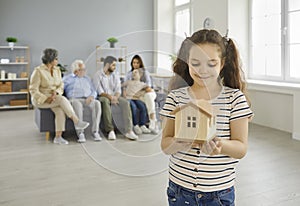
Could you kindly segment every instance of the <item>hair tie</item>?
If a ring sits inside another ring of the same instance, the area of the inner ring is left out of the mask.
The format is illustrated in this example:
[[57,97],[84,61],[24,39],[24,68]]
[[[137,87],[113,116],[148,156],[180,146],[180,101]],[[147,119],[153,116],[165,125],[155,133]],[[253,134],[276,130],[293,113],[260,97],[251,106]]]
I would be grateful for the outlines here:
[[228,30],[227,28],[226,33],[224,37],[227,42],[229,41],[228,35],[229,31],[229,28]]

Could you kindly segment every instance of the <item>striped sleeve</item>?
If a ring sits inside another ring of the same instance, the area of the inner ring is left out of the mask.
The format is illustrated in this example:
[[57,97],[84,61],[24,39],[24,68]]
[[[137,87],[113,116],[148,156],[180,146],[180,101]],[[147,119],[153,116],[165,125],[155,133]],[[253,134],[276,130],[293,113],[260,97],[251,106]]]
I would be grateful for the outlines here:
[[175,119],[175,115],[174,114],[170,114],[176,107],[176,106],[178,103],[176,99],[177,99],[173,91],[169,93],[167,97],[164,105],[161,111],[160,110],[160,115],[164,117],[169,117],[167,118]]
[[242,118],[251,118],[253,115],[253,113],[249,106],[245,96],[240,90],[235,90],[233,93],[231,103],[232,107],[231,110],[230,121],[231,121]]

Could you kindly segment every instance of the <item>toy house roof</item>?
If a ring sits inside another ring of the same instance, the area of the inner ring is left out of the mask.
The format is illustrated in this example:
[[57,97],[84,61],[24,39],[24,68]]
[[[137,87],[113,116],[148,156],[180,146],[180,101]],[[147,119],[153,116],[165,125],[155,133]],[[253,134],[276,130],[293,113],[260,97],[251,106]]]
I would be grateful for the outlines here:
[[183,110],[188,107],[194,107],[194,108],[199,110],[201,112],[209,116],[210,117],[212,117],[213,116],[212,111],[212,107],[210,103],[208,101],[204,100],[198,100],[195,102],[190,102],[183,106],[179,107],[178,107],[170,113],[174,115],[178,112]]

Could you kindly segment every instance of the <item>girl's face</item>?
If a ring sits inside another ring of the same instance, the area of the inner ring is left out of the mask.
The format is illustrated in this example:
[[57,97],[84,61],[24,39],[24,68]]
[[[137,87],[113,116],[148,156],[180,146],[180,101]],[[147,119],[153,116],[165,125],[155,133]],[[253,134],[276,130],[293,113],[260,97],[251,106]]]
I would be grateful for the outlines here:
[[140,63],[138,59],[133,59],[132,65],[133,69],[139,69],[140,67]]
[[138,70],[136,68],[134,71],[133,69],[132,76],[133,80],[137,80],[138,82],[140,79],[140,75]]
[[189,58],[188,61],[189,68],[189,72],[191,76],[194,81],[194,84],[196,84],[203,87],[212,86],[216,83],[218,83],[218,77],[224,65],[224,61],[221,58],[221,53],[220,49],[218,45],[209,43],[204,43],[206,44],[199,44],[191,47]]

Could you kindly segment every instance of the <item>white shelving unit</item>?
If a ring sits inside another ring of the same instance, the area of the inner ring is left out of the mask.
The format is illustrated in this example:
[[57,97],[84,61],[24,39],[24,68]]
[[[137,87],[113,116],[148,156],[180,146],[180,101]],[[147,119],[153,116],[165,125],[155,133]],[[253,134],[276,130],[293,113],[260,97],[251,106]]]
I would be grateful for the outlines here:
[[127,47],[123,46],[118,48],[109,48],[98,46],[96,46],[96,65],[97,69],[102,69],[103,67],[103,60],[108,56],[112,56],[116,58],[117,60],[116,70],[121,76],[126,74],[127,72]]
[[[11,81],[11,92],[4,92],[0,90],[0,110],[20,109],[24,108],[28,110],[30,106],[29,103],[29,92],[28,88],[29,84],[30,68],[30,50],[28,46],[16,46],[12,47],[6,46],[0,46],[0,59],[7,59],[10,61],[7,63],[0,63],[0,72],[5,70],[5,79],[0,78],[0,84],[6,84]],[[11,100],[21,100],[25,101],[25,104],[17,105],[11,105]],[[17,75],[14,77],[10,77],[7,73],[11,73]]]

